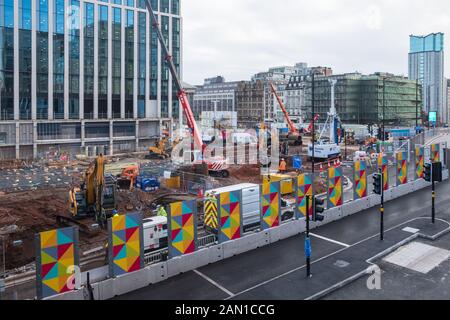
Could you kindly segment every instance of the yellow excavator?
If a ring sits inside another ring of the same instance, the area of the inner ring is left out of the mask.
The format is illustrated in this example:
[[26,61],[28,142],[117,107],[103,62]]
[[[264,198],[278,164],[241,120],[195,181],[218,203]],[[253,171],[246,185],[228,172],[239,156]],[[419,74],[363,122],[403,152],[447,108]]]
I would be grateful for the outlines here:
[[171,147],[167,147],[169,138],[167,136],[160,138],[160,140],[156,142],[155,146],[149,148],[149,154],[147,154],[145,158],[148,159],[167,159],[171,157],[171,153],[174,147],[180,143],[181,139],[179,137],[174,140]]
[[116,195],[117,183],[115,179],[112,175],[105,175],[105,159],[101,153],[86,171],[80,186],[79,188],[72,187],[69,193],[69,209],[74,219],[82,219],[88,217],[94,217],[96,221],[102,226],[105,226],[107,219],[111,217],[116,208]]

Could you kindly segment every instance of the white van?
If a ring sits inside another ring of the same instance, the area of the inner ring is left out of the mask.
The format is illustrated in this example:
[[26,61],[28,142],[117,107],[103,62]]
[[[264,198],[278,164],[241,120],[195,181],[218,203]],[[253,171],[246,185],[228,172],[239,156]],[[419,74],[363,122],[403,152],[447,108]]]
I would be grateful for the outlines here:
[[248,133],[234,133],[232,136],[232,143],[235,144],[257,144],[258,142],[257,138],[254,136]]
[[149,218],[143,219],[143,228],[144,248],[144,252],[146,253],[161,249],[167,248],[168,244],[168,226],[166,217],[158,216]]
[[[231,186],[214,189],[204,192],[209,195],[214,194],[218,195],[222,193],[236,191],[242,191],[242,208],[243,226],[244,232],[250,229],[252,229],[260,226],[260,186],[257,184],[244,183]],[[207,217],[205,215],[205,221],[208,221]],[[212,226],[209,226],[211,230]],[[217,222],[217,216],[216,219]]]

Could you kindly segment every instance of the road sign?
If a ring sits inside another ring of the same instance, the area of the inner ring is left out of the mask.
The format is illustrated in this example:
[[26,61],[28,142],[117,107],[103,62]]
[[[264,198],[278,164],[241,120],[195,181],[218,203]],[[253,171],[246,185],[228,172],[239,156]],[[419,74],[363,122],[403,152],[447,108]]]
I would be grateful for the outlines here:
[[430,123],[434,123],[434,125],[437,121],[437,112],[435,111],[430,111],[429,114],[429,119],[428,119]]

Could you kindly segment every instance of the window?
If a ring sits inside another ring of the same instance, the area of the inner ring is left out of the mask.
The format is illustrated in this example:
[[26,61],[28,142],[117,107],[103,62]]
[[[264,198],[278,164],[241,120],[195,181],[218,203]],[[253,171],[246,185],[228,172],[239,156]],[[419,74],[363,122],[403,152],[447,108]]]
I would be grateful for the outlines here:
[[108,91],[108,7],[106,6],[100,5],[98,9],[99,20],[98,25],[98,78],[98,117],[101,119],[106,119],[108,115],[108,107],[107,97]]
[[172,14],[178,15],[180,14],[179,1],[180,0],[172,0]]
[[113,114],[113,118],[121,118],[121,36],[122,38],[121,29],[121,16],[122,12],[120,8],[113,8],[113,19],[112,23],[113,27],[112,40],[112,59],[113,63],[112,78],[113,83],[112,92],[113,106],[112,104]]

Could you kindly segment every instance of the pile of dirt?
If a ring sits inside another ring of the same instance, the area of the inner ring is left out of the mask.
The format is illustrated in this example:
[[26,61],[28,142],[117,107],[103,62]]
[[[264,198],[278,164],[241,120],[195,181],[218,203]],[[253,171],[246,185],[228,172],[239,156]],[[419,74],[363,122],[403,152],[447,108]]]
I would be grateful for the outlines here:
[[229,167],[230,176],[227,180],[227,184],[252,183],[258,184],[262,182],[261,175],[261,170],[259,165],[237,165]]
[[[0,202],[2,206],[0,209],[0,229],[5,233],[4,235],[7,239],[6,261],[9,268],[18,267],[29,263],[33,261],[35,256],[34,241],[35,234],[46,230],[50,230],[59,227],[54,216],[67,208],[67,201],[62,189],[46,189],[48,190],[30,191],[13,193],[0,195]],[[23,244],[19,247],[8,246],[15,240],[21,240]]]

